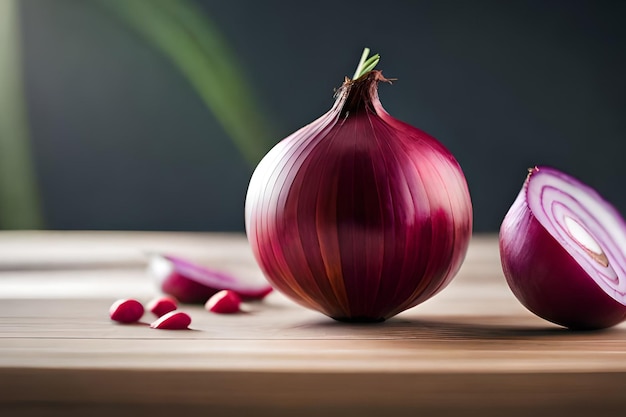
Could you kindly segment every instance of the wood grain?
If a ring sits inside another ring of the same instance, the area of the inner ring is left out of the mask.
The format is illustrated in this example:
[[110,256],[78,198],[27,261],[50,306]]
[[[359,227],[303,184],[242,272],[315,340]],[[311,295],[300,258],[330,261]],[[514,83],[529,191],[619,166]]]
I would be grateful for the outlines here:
[[537,412],[576,415],[622,415],[626,401],[626,325],[599,332],[571,332],[537,318],[525,310],[510,293],[500,270],[496,239],[492,236],[474,237],[465,263],[457,279],[437,297],[384,323],[364,325],[340,324],[318,313],[301,308],[275,293],[262,302],[247,304],[247,312],[232,316],[209,314],[200,306],[182,306],[193,318],[191,331],[158,331],[147,326],[153,318],[147,313],[138,325],[117,325],[108,320],[108,306],[117,298],[134,297],[146,302],[159,292],[146,270],[146,251],[171,252],[242,275],[261,277],[243,235],[172,233],[72,232],[0,232],[0,415],[170,415],[174,413],[208,413],[215,415],[403,415],[526,415]]

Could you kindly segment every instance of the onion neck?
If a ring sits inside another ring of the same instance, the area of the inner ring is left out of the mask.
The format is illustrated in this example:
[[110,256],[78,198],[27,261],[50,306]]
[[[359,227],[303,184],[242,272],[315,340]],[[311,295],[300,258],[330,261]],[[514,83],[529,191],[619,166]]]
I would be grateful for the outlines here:
[[377,109],[380,105],[378,94],[378,81],[389,82],[391,81],[382,75],[382,71],[377,70],[373,70],[354,80],[347,78],[344,82],[338,93],[338,99],[341,103],[340,117],[345,118],[352,114],[364,112],[377,113]]

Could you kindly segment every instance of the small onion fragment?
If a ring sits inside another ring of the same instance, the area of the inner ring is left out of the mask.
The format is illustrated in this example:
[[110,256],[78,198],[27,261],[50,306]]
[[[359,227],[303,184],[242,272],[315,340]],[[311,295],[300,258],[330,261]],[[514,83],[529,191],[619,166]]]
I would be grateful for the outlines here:
[[174,330],[183,330],[188,329],[188,327],[191,323],[191,317],[186,313],[179,311],[172,311],[165,314],[150,324],[150,327],[155,329]]
[[355,79],[347,79],[337,93],[334,105],[326,114],[279,142],[259,163],[250,181],[246,201],[246,232],[257,262],[272,285],[295,302],[341,321],[375,322],[387,319],[432,297],[449,284],[461,266],[471,237],[472,207],[466,180],[458,163],[450,152],[432,136],[389,115],[382,106],[378,96],[378,82],[389,82],[377,69],[361,74],[358,69]]
[[536,167],[531,169],[520,193],[505,217],[500,230],[499,242],[502,265],[507,282],[513,293],[526,308],[544,319],[571,329],[600,329],[615,325],[626,320],[626,223],[618,211],[594,190],[572,177],[551,167]]
[[144,315],[144,307],[140,302],[134,299],[121,299],[114,302],[109,309],[109,315],[112,320],[122,323],[135,323]]
[[241,304],[241,299],[238,294],[233,291],[229,290],[222,290],[215,294],[206,302],[205,307],[206,311],[222,314],[231,314],[239,312]]
[[149,263],[149,271],[156,279],[162,291],[174,297],[179,301],[185,303],[194,303],[203,304],[213,295],[219,291],[227,289],[234,291],[243,299],[262,299],[272,291],[272,287],[264,280],[250,281],[239,278],[221,271],[214,270],[196,264],[188,260],[169,255],[152,254]]
[[165,296],[161,296],[154,299],[149,302],[146,307],[151,312],[158,317],[160,317],[168,313],[177,309],[177,305],[176,300],[170,297]]

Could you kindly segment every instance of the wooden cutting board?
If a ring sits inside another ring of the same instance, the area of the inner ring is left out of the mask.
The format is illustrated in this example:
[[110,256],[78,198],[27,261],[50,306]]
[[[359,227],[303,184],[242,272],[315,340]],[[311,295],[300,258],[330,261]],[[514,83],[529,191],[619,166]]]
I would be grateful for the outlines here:
[[190,331],[153,330],[147,325],[153,318],[147,313],[139,325],[118,325],[108,319],[108,308],[115,299],[132,297],[147,302],[159,292],[146,269],[146,254],[154,251],[175,254],[243,276],[262,278],[243,235],[231,234],[93,232],[0,232],[0,416],[80,415],[85,416],[138,415],[163,416],[175,414],[298,416],[459,415],[525,416],[530,414],[579,416],[626,415],[626,325],[599,332],[572,332],[546,322],[526,311],[511,294],[501,273],[496,236],[474,236],[464,267],[451,285],[433,299],[384,323],[352,325],[341,323],[295,305],[275,292],[262,302],[246,304],[247,312],[235,315],[215,315],[198,306],[181,306],[193,319]]

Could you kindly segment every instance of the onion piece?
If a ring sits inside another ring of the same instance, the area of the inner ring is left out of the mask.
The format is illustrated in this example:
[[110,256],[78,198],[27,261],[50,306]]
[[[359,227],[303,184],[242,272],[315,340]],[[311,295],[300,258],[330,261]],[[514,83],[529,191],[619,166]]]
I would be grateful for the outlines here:
[[526,308],[544,319],[571,329],[598,329],[612,326],[626,320],[626,223],[618,211],[594,190],[572,177],[551,167],[536,167],[531,170],[521,191],[504,219],[500,231],[499,241],[502,266],[507,281],[513,293]]
[[154,299],[149,302],[146,307],[151,312],[158,317],[160,317],[172,311],[177,310],[177,304],[175,299],[171,297],[167,296],[162,296]]
[[121,299],[114,302],[109,309],[110,318],[114,321],[122,323],[134,323],[140,320],[144,313],[144,307],[140,302],[134,299]]
[[184,330],[188,329],[192,321],[190,316],[186,313],[179,311],[172,311],[165,314],[150,324],[150,327],[155,329],[172,330]]
[[211,296],[205,304],[205,308],[207,311],[221,314],[231,314],[240,312],[241,299],[236,292],[229,290],[223,290]]
[[235,292],[243,299],[251,300],[264,298],[272,291],[272,287],[265,281],[259,280],[255,281],[245,280],[226,273],[201,266],[182,258],[169,255],[157,254],[151,254],[148,270],[157,280],[158,284],[163,292],[174,297],[179,301],[185,303],[204,303],[214,294],[222,290],[231,290]]

